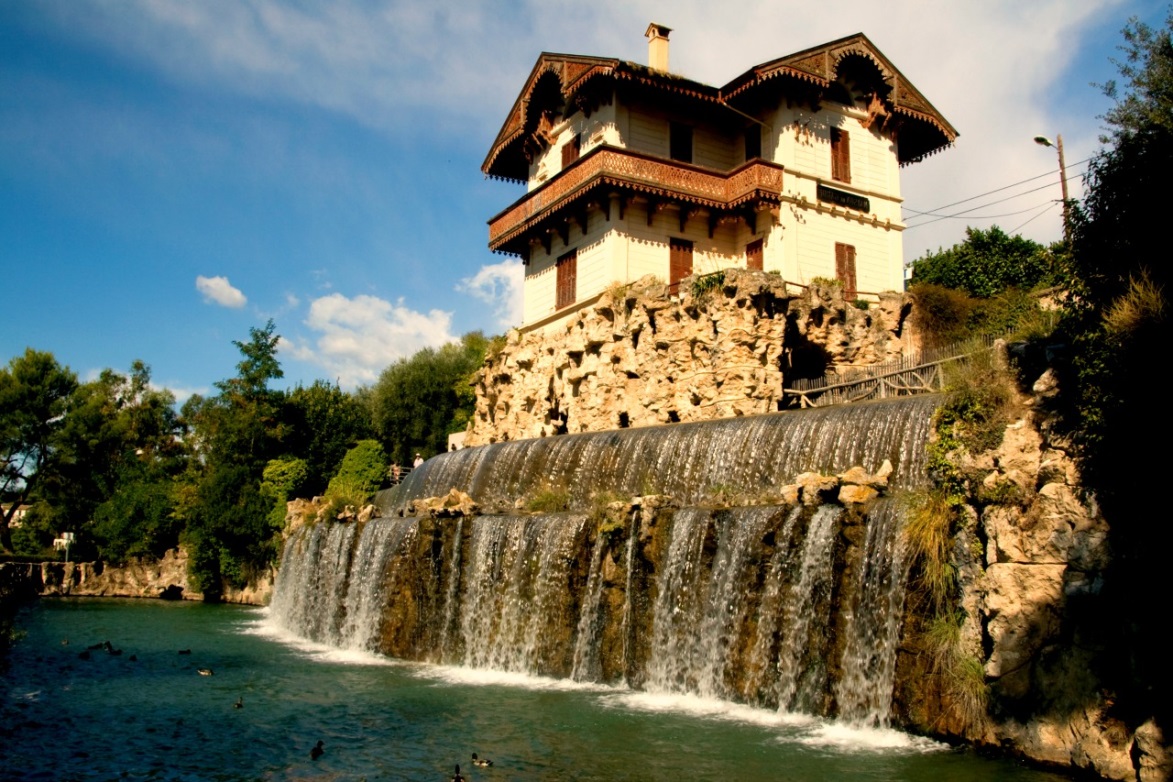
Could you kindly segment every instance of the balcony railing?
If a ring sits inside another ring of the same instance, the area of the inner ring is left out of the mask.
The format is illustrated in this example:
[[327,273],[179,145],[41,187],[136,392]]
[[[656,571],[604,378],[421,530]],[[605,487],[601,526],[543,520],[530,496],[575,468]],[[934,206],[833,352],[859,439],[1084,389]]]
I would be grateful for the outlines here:
[[760,199],[777,201],[782,191],[783,167],[757,158],[726,173],[607,146],[600,146],[585,155],[545,183],[489,221],[489,247],[494,250],[517,238],[538,223],[567,207],[601,184],[622,191],[645,193],[651,196],[722,210],[732,209],[744,203]]

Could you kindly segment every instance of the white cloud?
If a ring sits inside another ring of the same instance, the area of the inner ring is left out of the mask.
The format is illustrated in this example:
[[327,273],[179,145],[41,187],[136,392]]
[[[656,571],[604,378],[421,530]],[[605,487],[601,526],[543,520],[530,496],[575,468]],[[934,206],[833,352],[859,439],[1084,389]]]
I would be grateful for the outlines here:
[[[724,5],[696,0],[601,0],[590,5],[524,0],[509,7],[483,0],[455,4],[397,0],[376,3],[342,0],[327,5],[293,4],[276,0],[185,2],[181,0],[137,0],[136,4],[111,5],[92,0],[55,6],[64,26],[149,63],[177,80],[323,108],[371,126],[401,130],[412,126],[459,133],[463,143],[486,144],[498,128],[540,51],[561,51],[646,61],[645,26],[652,19],[672,27],[671,62],[674,72],[710,84],[722,84],[751,66],[862,30],[961,133],[956,147],[902,170],[903,195],[910,209],[930,210],[1057,168],[1053,153],[1030,142],[1034,135],[1063,133],[1069,165],[1097,149],[1104,100],[1090,83],[1115,76],[1106,56],[1087,59],[1090,47],[1103,47],[1103,28],[1120,28],[1130,14],[1152,14],[1143,0],[994,0],[979,3],[843,0],[830,15],[822,6],[783,4],[773,0],[742,0],[732,15]],[[911,229],[905,235],[906,258],[960,239],[965,225],[1016,227],[1058,195],[1057,173],[1053,188],[1008,204]],[[1049,241],[1060,236],[1059,209],[1053,208],[1023,228],[1030,237]],[[1086,70],[1094,59],[1101,70]]]
[[524,266],[520,261],[508,260],[499,263],[482,266],[478,272],[471,277],[463,278],[455,287],[456,291],[470,295],[490,305],[500,327],[506,329],[520,325],[523,315],[523,298]]
[[386,367],[398,359],[407,357],[426,347],[437,347],[455,339],[451,331],[451,313],[435,310],[424,313],[412,310],[399,302],[394,304],[374,296],[360,295],[349,298],[337,292],[312,300],[305,325],[318,334],[310,343],[283,339],[283,345],[294,357],[324,367],[331,378],[348,387],[373,382]]
[[246,296],[238,289],[231,285],[227,277],[220,276],[212,277],[206,277],[201,275],[196,277],[196,289],[203,294],[206,302],[213,303],[225,307],[238,309],[244,307],[247,302]]

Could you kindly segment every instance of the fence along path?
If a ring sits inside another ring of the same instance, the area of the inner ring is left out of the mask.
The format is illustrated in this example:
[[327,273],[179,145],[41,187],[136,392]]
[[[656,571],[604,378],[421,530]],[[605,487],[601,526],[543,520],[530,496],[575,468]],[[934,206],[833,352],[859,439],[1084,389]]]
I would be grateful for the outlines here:
[[916,352],[883,364],[828,373],[818,378],[799,378],[789,382],[783,390],[784,406],[806,408],[942,391],[944,386],[942,367],[951,362],[962,360],[976,353],[990,349],[997,337],[993,335],[986,335],[959,343]]

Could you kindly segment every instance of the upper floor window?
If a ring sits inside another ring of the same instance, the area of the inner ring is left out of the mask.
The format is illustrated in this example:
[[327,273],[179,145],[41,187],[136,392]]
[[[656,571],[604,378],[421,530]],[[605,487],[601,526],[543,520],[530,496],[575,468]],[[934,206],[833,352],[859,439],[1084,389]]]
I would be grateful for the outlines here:
[[831,150],[831,179],[846,183],[851,183],[850,150],[849,135],[847,131],[836,128],[830,128]]
[[691,126],[676,122],[670,122],[669,130],[670,140],[670,155],[671,159],[690,164],[693,160],[693,130]]
[[577,250],[572,250],[558,258],[556,265],[556,309],[561,309],[574,303],[576,299]]
[[581,147],[581,134],[575,134],[569,141],[562,146],[562,169],[579,159]]
[[757,125],[753,125],[745,129],[744,134],[744,148],[746,161],[761,157],[762,147],[761,127]]

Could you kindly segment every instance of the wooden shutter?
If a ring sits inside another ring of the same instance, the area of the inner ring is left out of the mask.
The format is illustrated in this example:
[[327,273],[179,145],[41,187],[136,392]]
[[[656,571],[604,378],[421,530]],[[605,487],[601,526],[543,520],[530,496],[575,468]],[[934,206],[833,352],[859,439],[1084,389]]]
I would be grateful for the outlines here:
[[581,147],[581,134],[576,134],[572,139],[562,146],[562,169],[579,159]]
[[836,128],[830,128],[832,161],[831,159],[832,179],[846,183],[851,183],[850,152],[849,132]]
[[836,242],[835,248],[836,254],[836,278],[844,285],[844,295],[846,299],[854,299],[857,295],[855,246]]
[[758,239],[746,245],[746,263],[747,269],[763,271],[763,239]]
[[672,238],[670,242],[670,284],[674,284],[692,274],[693,250],[693,241]]
[[572,304],[576,301],[577,251],[573,250],[558,258],[556,265],[556,309],[561,309]]

